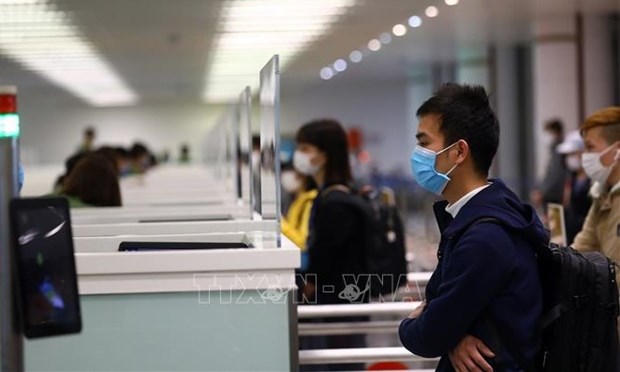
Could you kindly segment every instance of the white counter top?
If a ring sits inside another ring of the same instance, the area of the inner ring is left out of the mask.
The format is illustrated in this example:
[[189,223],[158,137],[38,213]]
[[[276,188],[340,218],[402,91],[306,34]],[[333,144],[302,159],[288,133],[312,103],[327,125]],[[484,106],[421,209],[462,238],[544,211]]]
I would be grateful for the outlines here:
[[76,261],[79,281],[80,293],[84,295],[93,294],[146,293],[203,291],[208,289],[227,290],[293,289],[295,284],[294,271],[300,264],[300,250],[291,242],[283,236],[283,248],[261,248],[151,252],[76,253]]

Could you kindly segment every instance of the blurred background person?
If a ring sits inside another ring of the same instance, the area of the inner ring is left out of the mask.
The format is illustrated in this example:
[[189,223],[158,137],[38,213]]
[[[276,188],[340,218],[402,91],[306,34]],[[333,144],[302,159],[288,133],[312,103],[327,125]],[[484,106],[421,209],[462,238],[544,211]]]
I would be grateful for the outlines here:
[[65,162],[65,169],[64,173],[57,178],[54,184],[53,189],[53,193],[56,194],[60,193],[62,190],[64,182],[75,166],[87,153],[80,152],[70,156]]
[[129,151],[129,156],[131,167],[132,174],[143,174],[152,166],[152,161],[150,152],[146,146],[139,142],[135,142],[132,146]]
[[562,204],[562,200],[564,188],[567,176],[567,171],[564,159],[564,155],[557,152],[556,148],[561,144],[564,139],[564,124],[558,119],[553,119],[546,123],[544,129],[544,141],[550,154],[544,177],[538,189],[533,192],[532,197],[532,202],[536,207],[546,211],[547,204],[551,203]]
[[59,194],[68,198],[71,208],[93,207],[120,207],[122,204],[118,176],[113,163],[109,158],[102,154],[98,153],[92,153],[83,156],[75,165],[64,181]]
[[113,148],[116,153],[118,165],[119,172],[120,178],[125,177],[131,175],[132,171],[131,160],[128,150],[121,146]]
[[590,180],[582,167],[581,158],[584,147],[584,143],[579,131],[573,131],[568,134],[565,139],[557,148],[558,153],[564,155],[566,167],[569,173],[564,192],[564,203],[567,244],[572,243],[576,235],[582,227],[591,204],[591,200],[589,193],[591,185]]
[[182,164],[187,164],[191,162],[190,149],[189,145],[187,144],[182,144],[180,148],[180,153],[179,162]]
[[292,196],[292,200],[285,215],[282,219],[282,233],[286,236],[302,250],[301,265],[301,272],[305,272],[308,267],[308,256],[306,242],[309,231],[309,225],[312,207],[315,199],[318,194],[317,185],[312,177],[304,175],[296,171],[291,164],[283,166],[281,178],[282,190]]
[[82,143],[80,145],[77,150],[78,154],[80,152],[86,152],[93,151],[94,147],[94,143],[96,138],[96,132],[94,128],[93,127],[89,127],[84,130]]
[[121,160],[119,155],[115,149],[109,146],[103,146],[94,151],[94,153],[100,154],[106,157],[110,162],[113,166],[118,176],[120,177],[120,169],[122,160]]

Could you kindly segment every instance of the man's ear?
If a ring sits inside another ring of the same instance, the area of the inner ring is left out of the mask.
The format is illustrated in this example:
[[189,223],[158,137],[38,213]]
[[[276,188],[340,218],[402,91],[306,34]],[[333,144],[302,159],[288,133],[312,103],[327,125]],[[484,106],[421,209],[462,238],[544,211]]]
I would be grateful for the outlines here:
[[468,143],[464,140],[459,140],[455,146],[457,150],[457,156],[456,163],[458,164],[462,164],[466,159],[469,155],[469,147]]

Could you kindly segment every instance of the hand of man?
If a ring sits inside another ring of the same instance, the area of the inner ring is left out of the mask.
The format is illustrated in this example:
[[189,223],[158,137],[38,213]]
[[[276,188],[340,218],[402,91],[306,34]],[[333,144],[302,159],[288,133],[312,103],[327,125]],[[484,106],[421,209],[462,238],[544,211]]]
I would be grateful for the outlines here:
[[419,317],[422,313],[425,307],[426,307],[426,303],[427,302],[423,301],[422,302],[408,317],[409,318],[415,319]]
[[453,366],[457,372],[492,372],[493,368],[489,365],[484,357],[491,358],[495,356],[493,352],[480,340],[468,334],[457,346],[453,351],[449,353],[449,357]]

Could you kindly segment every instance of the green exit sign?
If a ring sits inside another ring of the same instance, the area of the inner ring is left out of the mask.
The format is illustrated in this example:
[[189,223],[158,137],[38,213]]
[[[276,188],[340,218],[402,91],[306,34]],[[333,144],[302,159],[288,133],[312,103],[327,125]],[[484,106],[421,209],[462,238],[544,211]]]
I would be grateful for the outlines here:
[[19,137],[20,133],[19,120],[19,115],[15,113],[11,113],[9,114],[0,114],[0,138],[4,138]]

